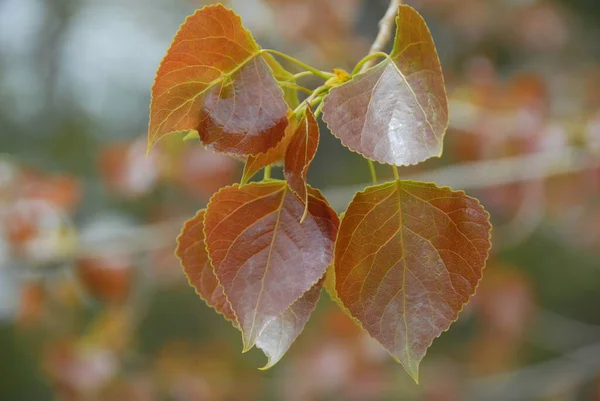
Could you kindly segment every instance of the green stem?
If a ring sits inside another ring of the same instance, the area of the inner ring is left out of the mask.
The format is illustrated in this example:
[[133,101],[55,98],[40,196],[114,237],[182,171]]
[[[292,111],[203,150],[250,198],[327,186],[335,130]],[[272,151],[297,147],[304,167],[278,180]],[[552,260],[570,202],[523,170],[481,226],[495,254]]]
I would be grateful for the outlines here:
[[262,53],[267,53],[271,54],[276,55],[289,61],[310,72],[315,75],[325,80],[335,77],[335,74],[321,71],[309,65],[286,54],[275,50],[269,49],[263,49],[259,51]]
[[378,183],[375,166],[373,161],[369,159],[367,159],[369,166],[373,185],[377,185]]
[[271,179],[271,171],[272,167],[273,166],[269,165],[264,168],[264,174],[263,181],[267,181]]
[[352,72],[352,75],[359,73],[364,65],[371,60],[377,58],[389,58],[389,54],[382,52],[377,52],[368,55],[358,62]]
[[314,76],[314,73],[311,71],[304,71],[297,74],[293,75],[294,80],[296,80],[309,76]]
[[398,171],[397,166],[393,165],[392,166],[393,172],[395,180],[400,180],[399,172]]
[[294,89],[299,90],[308,94],[312,94],[314,92],[313,91],[307,88],[288,81],[278,81],[279,86],[284,87],[290,88]]
[[321,101],[321,102],[318,106],[314,113],[314,117],[317,118],[318,118],[322,111],[324,104],[325,103]]

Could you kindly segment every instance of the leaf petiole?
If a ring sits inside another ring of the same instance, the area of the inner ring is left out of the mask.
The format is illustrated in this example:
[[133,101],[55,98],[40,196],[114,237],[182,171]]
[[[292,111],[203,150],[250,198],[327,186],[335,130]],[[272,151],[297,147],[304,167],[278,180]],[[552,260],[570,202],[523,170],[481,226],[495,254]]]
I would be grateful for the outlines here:
[[307,88],[291,82],[285,81],[277,81],[280,86],[289,88],[299,90],[308,94],[312,94],[314,92],[313,91]]
[[264,168],[264,174],[263,181],[267,181],[271,179],[271,171],[272,167],[273,166],[269,165]]
[[314,113],[314,117],[317,118],[318,118],[322,111],[324,104],[325,103],[321,101],[317,108],[316,109]]
[[375,166],[373,161],[369,159],[367,159],[369,166],[370,171],[373,184],[373,185],[377,185],[378,183]]
[[359,73],[365,64],[371,60],[378,58],[387,58],[391,57],[386,53],[382,52],[377,52],[375,53],[369,54],[357,63],[352,72],[353,76]]
[[258,53],[267,53],[271,54],[276,55],[289,61],[310,72],[314,75],[319,77],[325,80],[335,77],[335,74],[321,71],[311,66],[284,53],[275,50],[269,49],[261,49]]
[[399,181],[400,179],[399,173],[397,167],[398,166],[392,165],[393,172],[395,180]]
[[306,77],[310,76],[314,76],[314,73],[311,71],[305,71],[298,73],[294,75],[293,76],[294,80],[297,80]]

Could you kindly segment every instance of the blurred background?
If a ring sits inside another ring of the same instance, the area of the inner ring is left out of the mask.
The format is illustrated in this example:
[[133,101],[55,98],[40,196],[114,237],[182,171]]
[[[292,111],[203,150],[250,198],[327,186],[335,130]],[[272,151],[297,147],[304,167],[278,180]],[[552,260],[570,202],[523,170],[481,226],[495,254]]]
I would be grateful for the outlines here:
[[[449,185],[480,198],[491,214],[494,225],[492,254],[477,294],[448,333],[435,341],[422,365],[419,387],[383,350],[356,327],[324,293],[306,329],[281,362],[268,372],[257,371],[266,361],[258,350],[242,355],[239,332],[205,305],[189,286],[173,254],[178,229],[220,187],[239,180],[243,164],[206,151],[193,142],[166,141],[145,158],[145,141],[151,85],[157,67],[183,18],[209,1],[187,0],[0,0],[0,400],[125,400],[222,401],[529,400],[574,401],[600,400],[600,5],[597,0],[414,0],[406,1],[422,12],[436,41],[447,82],[451,111],[443,158],[400,170],[401,176]],[[337,66],[350,69],[368,50],[388,3],[383,0],[234,0],[222,2],[236,10],[262,46],[281,50],[326,71]],[[371,180],[366,162],[340,145],[322,126],[321,147],[309,175],[310,184],[322,188],[337,210],[343,211],[355,192]],[[391,169],[379,165],[380,178],[391,177]]]

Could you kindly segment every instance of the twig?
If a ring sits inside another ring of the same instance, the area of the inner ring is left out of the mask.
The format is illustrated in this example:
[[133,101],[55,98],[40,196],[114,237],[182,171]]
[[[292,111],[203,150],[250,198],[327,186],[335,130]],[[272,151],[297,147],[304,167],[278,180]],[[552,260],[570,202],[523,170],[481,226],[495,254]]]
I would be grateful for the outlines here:
[[[395,18],[398,12],[398,8],[402,2],[402,0],[391,0],[384,16],[380,21],[378,25],[379,27],[379,32],[370,49],[369,54],[379,53],[379,52],[383,51],[387,44],[391,39],[393,34],[393,30],[395,23]],[[364,71],[375,64],[375,59],[371,59],[364,64],[361,71]]]

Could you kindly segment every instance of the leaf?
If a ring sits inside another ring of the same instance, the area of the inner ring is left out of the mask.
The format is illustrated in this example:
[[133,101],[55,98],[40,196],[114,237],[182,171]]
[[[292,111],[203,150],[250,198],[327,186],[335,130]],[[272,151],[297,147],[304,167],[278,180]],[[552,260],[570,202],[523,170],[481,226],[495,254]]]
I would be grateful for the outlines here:
[[178,132],[197,131],[203,143],[211,150],[238,155],[260,154],[275,146],[283,137],[287,122],[286,113],[288,109],[272,71],[261,55],[259,47],[251,35],[243,26],[239,16],[221,5],[204,7],[188,18],[181,27],[160,66],[152,90],[148,143],[150,147],[166,134]]
[[398,165],[411,165],[442,154],[443,137],[448,125],[448,108],[443,76],[435,45],[423,18],[412,7],[401,5],[398,12],[396,37],[390,58],[343,84],[332,89],[324,101],[323,118],[334,135],[340,139],[343,145],[367,158],[383,163]]
[[218,281],[215,275],[208,256],[205,245],[204,228],[204,221],[205,211],[203,208],[192,218],[185,223],[177,240],[176,256],[180,259],[181,265],[191,285],[205,302],[237,327],[236,318]]
[[277,317],[271,321],[260,334],[255,344],[268,356],[268,364],[260,370],[265,370],[275,365],[283,356],[304,328],[318,301],[323,287],[323,278],[317,283]]
[[278,162],[283,159],[288,146],[294,135],[297,124],[294,119],[291,119],[286,129],[286,132],[282,141],[275,147],[270,149],[265,153],[254,156],[250,155],[245,163],[244,170],[241,181],[242,185],[247,183],[255,174],[265,167]]
[[[267,53],[261,55],[265,61],[269,66],[273,72],[273,74],[277,81],[282,81],[292,83],[296,83],[296,79],[293,74],[286,70],[274,57]],[[283,87],[282,89],[284,93],[284,98],[289,108],[294,109],[299,105],[298,92],[296,89],[291,88],[287,87]]]
[[308,195],[306,182],[308,169],[316,154],[319,141],[319,126],[309,105],[305,114],[289,145],[285,155],[284,168],[284,173],[290,187],[302,200],[306,205]]
[[[236,318],[210,263],[206,249],[203,234],[205,210],[200,210],[194,217],[186,222],[178,239],[176,253],[181,262],[182,267],[191,285],[205,302],[232,323],[234,327],[239,328]],[[301,332],[315,307],[320,295],[323,284],[322,279],[292,305],[270,321],[257,339],[257,345],[268,356],[268,363],[263,369],[270,368],[280,360]]]
[[368,188],[355,196],[343,218],[336,244],[334,261],[337,296],[355,319],[400,362],[417,382],[419,364],[432,342],[456,320],[460,311],[474,293],[482,274],[490,247],[489,237],[491,228],[488,214],[477,200],[447,188],[439,188],[432,184],[407,181],[396,181]]
[[205,220],[206,245],[216,276],[221,284],[241,327],[245,352],[253,347],[260,334],[274,317],[280,314],[320,280],[333,258],[333,247],[339,222],[338,217],[318,191],[312,189],[309,193],[308,215],[303,224],[298,223],[304,212],[304,205],[282,180],[249,184],[241,187],[237,185],[224,188],[214,195],[208,205]]

